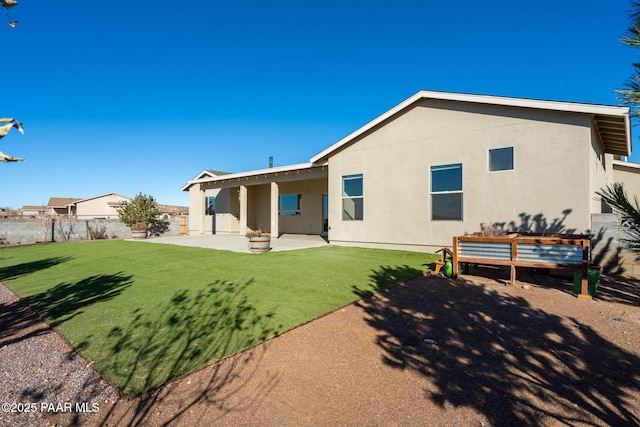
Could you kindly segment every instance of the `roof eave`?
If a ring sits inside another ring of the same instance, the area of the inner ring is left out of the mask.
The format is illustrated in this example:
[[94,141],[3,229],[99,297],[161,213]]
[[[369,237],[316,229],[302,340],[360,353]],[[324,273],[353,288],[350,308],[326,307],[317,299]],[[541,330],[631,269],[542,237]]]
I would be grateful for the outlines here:
[[197,184],[210,183],[214,183],[220,181],[225,181],[237,179],[256,177],[256,176],[273,174],[286,173],[302,170],[326,166],[326,164],[302,163],[303,164],[298,164],[248,171],[198,179],[188,181],[186,185],[182,187],[182,191],[188,191],[190,187]]
[[559,101],[551,101],[481,95],[428,91],[422,90],[412,96],[353,132],[310,159],[312,163],[327,161],[332,154],[347,144],[415,103],[425,99],[430,99],[506,106],[589,114],[595,116],[606,116],[622,118],[624,122],[624,147],[612,147],[611,143],[605,145],[605,152],[616,151],[612,153],[627,156],[631,153],[631,138],[629,118],[630,111],[628,107],[576,103]]

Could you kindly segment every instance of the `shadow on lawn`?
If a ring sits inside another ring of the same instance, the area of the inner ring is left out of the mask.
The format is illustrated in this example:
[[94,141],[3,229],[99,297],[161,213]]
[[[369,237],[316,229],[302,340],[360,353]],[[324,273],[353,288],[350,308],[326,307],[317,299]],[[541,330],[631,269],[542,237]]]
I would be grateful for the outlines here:
[[[131,284],[131,276],[124,276],[119,273],[115,275],[103,275],[93,276],[75,283],[61,283],[47,291],[21,299],[16,297],[4,303],[0,303],[0,347],[48,332],[50,328],[46,323],[42,322],[42,318],[46,319],[53,328],[81,313],[81,309],[94,303],[107,300],[116,296]],[[65,260],[61,258],[56,261],[50,259],[16,266],[11,274],[15,277],[32,272],[36,269],[43,269]]]
[[[158,425],[170,425],[195,406],[203,404],[227,411],[247,409],[253,402],[246,401],[234,405],[228,399],[252,380],[252,373],[259,365],[260,351],[247,352],[233,358],[231,363],[215,364],[180,382],[167,382],[256,344],[278,333],[279,326],[273,325],[272,313],[262,314],[249,302],[247,289],[253,281],[244,284],[216,281],[197,293],[178,291],[168,303],[151,312],[136,311],[135,319],[126,326],[114,328],[109,335],[109,345],[100,370],[115,378],[123,391],[130,396],[146,392],[135,398],[123,399],[107,413],[102,423],[133,426],[151,422]],[[266,395],[276,382],[274,377],[253,387],[260,390],[256,398]],[[164,410],[160,420],[152,407],[162,404],[164,408],[173,407],[172,412]]]
[[42,270],[47,269],[54,266],[68,261],[72,259],[72,257],[53,257],[15,265],[0,267],[0,281],[11,279],[13,279]]
[[95,275],[74,283],[61,283],[44,292],[24,298],[33,308],[37,312],[50,322],[51,326],[56,327],[81,313],[83,308],[98,302],[109,300],[115,297],[132,284],[132,276],[123,275],[121,272],[113,275]]
[[[565,318],[532,308],[524,298],[500,293],[483,286],[460,279],[456,281],[434,276],[420,277],[359,302],[365,312],[368,323],[379,331],[377,339],[385,363],[396,368],[414,370],[428,379],[424,398],[439,406],[468,407],[484,415],[492,425],[535,425],[587,423],[610,425],[639,425],[640,421],[632,391],[640,389],[640,358],[600,336],[593,328],[572,318]],[[388,278],[402,275],[404,268],[397,272],[385,268],[372,274],[373,287],[386,286]],[[581,301],[571,299],[570,303],[585,304]]]

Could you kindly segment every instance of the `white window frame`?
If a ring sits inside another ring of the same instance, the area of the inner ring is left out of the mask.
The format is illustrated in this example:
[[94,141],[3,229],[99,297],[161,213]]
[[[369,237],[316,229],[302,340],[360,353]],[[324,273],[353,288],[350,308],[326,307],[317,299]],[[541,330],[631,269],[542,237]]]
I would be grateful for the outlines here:
[[[464,178],[463,163],[458,163],[442,164],[434,165],[430,165],[429,171],[430,185],[430,207],[431,221],[457,221],[459,222],[464,220]],[[433,196],[442,195],[446,195],[449,194],[461,194],[460,207],[460,218],[452,219],[434,219],[434,209]],[[459,166],[461,174],[461,190],[453,190],[433,191],[433,176],[434,168],[443,168],[447,167],[454,168]]]
[[[359,174],[342,175],[341,190],[342,221],[364,221],[364,181],[363,174],[361,173]],[[352,200],[355,199],[362,199],[362,218],[345,218],[344,212],[345,212],[344,206],[345,204],[345,200]],[[346,196],[345,193],[344,188],[346,180],[352,180],[354,179],[360,179],[362,182],[362,194],[359,196]]]

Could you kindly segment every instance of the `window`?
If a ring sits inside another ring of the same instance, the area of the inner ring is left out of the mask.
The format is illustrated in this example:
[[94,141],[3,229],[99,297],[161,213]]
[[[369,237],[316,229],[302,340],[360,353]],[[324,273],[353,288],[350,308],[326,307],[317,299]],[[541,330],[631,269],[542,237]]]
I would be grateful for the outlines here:
[[489,149],[489,172],[493,171],[514,170],[514,147],[505,147],[507,148]]
[[301,194],[284,194],[279,196],[279,216],[293,216],[301,214],[300,207]]
[[358,174],[356,175],[348,175],[342,177],[342,220],[363,220],[363,174]]
[[462,220],[463,216],[462,168],[462,164],[437,165],[431,167],[431,202],[432,220],[436,221],[441,220]]
[[209,196],[205,198],[205,215],[215,215],[215,197],[213,196]]

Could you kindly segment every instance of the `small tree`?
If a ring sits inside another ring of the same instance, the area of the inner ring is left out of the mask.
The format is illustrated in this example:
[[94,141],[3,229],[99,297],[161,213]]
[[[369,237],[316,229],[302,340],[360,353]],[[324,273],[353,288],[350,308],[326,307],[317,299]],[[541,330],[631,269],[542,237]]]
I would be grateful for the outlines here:
[[120,220],[131,228],[132,230],[137,231],[147,230],[150,224],[154,223],[159,212],[156,205],[155,199],[150,195],[144,195],[140,193],[129,201],[122,202],[118,208],[118,215]]
[[640,207],[637,196],[634,197],[634,203],[631,203],[624,192],[624,187],[622,183],[615,183],[596,193],[620,215],[622,228],[626,231],[627,237],[622,240],[626,247],[636,255],[636,261],[640,260]]

